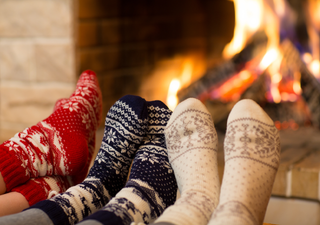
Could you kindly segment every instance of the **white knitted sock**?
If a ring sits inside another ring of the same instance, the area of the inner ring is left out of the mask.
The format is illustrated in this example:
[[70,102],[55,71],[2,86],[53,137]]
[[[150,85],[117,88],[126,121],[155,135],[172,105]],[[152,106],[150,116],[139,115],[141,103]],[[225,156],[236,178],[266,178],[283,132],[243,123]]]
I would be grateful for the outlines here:
[[184,101],[177,106],[172,115],[165,130],[165,134],[169,159],[175,174],[181,196],[174,205],[166,209],[162,215],[155,222],[155,224],[170,224],[196,225],[207,224],[213,211],[218,203],[220,185],[217,164],[217,136],[211,116],[205,106],[197,99],[190,98]]
[[225,160],[225,166],[222,184],[219,204],[212,217],[208,225],[227,224],[248,225],[255,224],[253,225],[262,224],[271,193],[276,173],[279,165],[280,149],[279,133],[273,122],[260,106],[251,100],[242,100],[235,105],[229,116],[227,126],[227,131],[224,144]]

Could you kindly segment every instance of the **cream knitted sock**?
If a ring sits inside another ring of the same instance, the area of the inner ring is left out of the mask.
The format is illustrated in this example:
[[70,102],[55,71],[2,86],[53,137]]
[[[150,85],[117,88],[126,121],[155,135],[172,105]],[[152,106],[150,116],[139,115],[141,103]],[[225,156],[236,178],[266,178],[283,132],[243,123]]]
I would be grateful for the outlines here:
[[251,100],[242,100],[235,105],[229,116],[227,126],[227,131],[224,144],[225,160],[225,166],[222,184],[219,204],[212,216],[209,225],[225,224],[250,225],[262,224],[271,193],[276,173],[279,165],[280,149],[279,133],[273,122],[260,106]]
[[193,98],[189,98],[178,105],[174,111],[170,119],[166,128],[165,133],[169,159],[175,174],[181,196],[174,205],[166,209],[162,215],[156,220],[155,224],[171,224],[196,225],[207,224],[213,211],[218,203],[220,185],[217,164],[217,136],[211,116],[205,106],[198,100]]

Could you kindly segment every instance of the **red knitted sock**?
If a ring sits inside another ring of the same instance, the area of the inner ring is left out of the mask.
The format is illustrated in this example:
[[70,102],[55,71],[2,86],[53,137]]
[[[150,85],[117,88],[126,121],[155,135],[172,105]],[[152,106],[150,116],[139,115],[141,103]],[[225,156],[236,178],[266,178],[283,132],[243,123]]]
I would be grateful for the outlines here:
[[62,176],[46,176],[44,177],[32,178],[24,184],[18,186],[12,189],[12,192],[18,192],[22,194],[27,200],[29,204],[29,206],[31,206],[40,201],[48,199],[55,196],[56,195],[64,192],[70,187],[74,184],[72,182],[68,177]]
[[69,99],[65,99],[59,100],[55,106],[54,112],[47,118],[36,125],[26,129],[7,141],[0,145],[0,171],[4,179],[8,191],[20,184],[24,183],[32,177],[59,175],[64,176],[71,175],[75,183],[79,183],[85,178],[90,162],[94,147],[95,132],[100,121],[102,105],[101,93],[96,75],[91,71],[85,71],[80,77],[77,84],[76,89]]

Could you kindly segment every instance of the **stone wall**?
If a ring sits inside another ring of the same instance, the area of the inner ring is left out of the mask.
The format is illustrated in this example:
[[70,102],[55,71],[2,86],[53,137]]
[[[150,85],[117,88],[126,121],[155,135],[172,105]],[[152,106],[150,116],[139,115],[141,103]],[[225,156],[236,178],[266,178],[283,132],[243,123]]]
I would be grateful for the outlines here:
[[71,94],[74,88],[76,79],[75,72],[74,20],[74,4],[73,0],[0,0],[0,140],[1,142],[9,138],[26,127],[30,126],[47,117],[52,112],[55,101],[60,98],[67,97]]

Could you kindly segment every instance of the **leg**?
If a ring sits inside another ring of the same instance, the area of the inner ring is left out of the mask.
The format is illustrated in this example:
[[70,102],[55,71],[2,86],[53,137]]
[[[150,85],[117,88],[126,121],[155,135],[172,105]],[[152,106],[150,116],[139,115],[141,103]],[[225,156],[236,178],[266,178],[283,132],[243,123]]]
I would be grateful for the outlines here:
[[5,193],[6,191],[6,186],[3,178],[0,172],[0,195]]
[[17,192],[12,192],[1,195],[0,196],[0,217],[6,215],[12,214],[20,212],[25,209],[29,207],[28,201],[26,199],[23,195]]
[[225,166],[222,184],[219,204],[212,216],[209,225],[231,224],[244,225],[257,225],[262,224],[271,193],[275,177],[279,164],[280,151],[279,134],[273,122],[269,117],[256,103],[251,100],[242,100],[235,105],[228,118],[227,129],[224,145],[225,159]]
[[174,205],[169,207],[155,222],[156,225],[166,224],[185,225],[206,225],[208,222],[213,211],[217,205],[219,200],[220,186],[217,163],[217,136],[212,119],[211,115],[203,104],[197,99],[190,98],[180,103],[174,111],[166,128],[165,134],[169,158],[177,180],[181,196]]
[[96,75],[90,71],[85,71],[80,77],[75,91],[70,98],[61,100],[56,104],[54,112],[46,119],[31,127],[15,135],[14,137],[0,145],[0,171],[6,186],[6,191],[9,191],[20,184],[24,183],[33,177],[58,175],[65,176],[72,176],[75,183],[79,183],[85,178],[89,165],[92,154],[90,144],[94,138],[95,131],[99,123],[101,111],[101,95],[99,86]]
[[176,198],[177,187],[173,171],[169,163],[166,147],[164,133],[164,129],[172,112],[160,101],[148,102],[149,121],[147,134],[141,146],[137,152],[133,162],[129,179],[126,185],[104,208],[88,217],[80,224],[97,224],[120,225],[128,225],[132,222],[139,222],[148,223],[153,221],[160,216],[164,209],[171,205],[175,202]]

